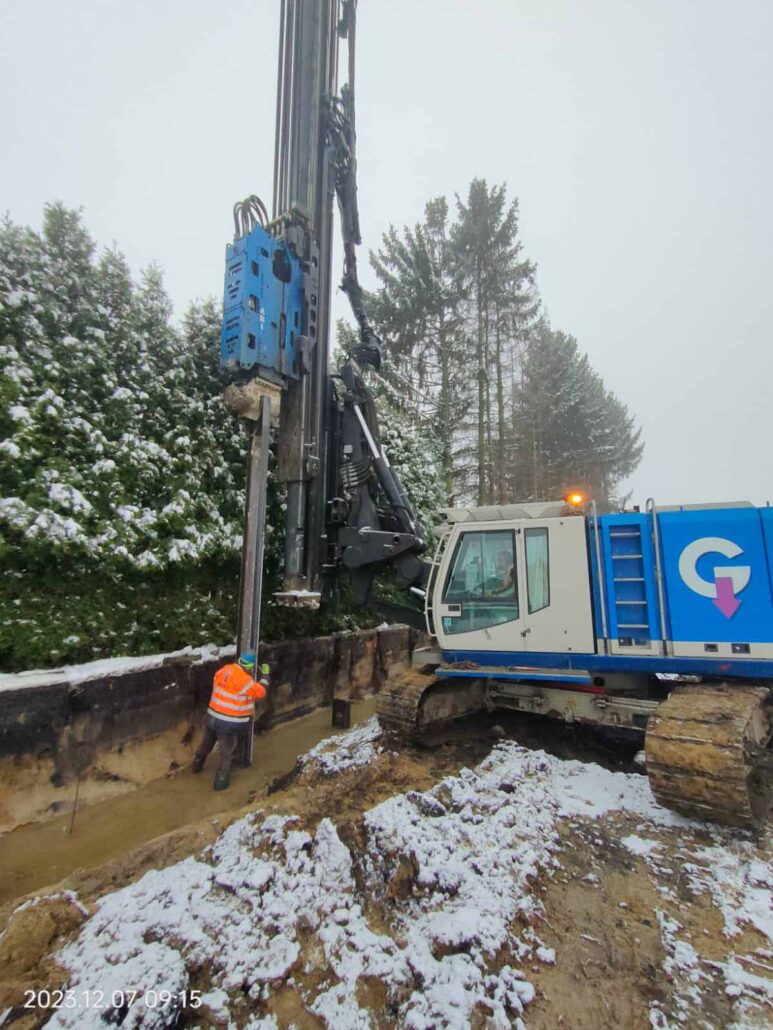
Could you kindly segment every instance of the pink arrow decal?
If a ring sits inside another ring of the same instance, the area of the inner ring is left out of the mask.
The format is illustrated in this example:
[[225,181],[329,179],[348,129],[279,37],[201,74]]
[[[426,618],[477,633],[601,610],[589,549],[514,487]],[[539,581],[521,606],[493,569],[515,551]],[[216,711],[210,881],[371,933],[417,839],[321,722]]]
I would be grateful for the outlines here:
[[740,606],[741,602],[735,597],[733,579],[730,577],[717,577],[715,581],[717,595],[713,603],[722,613],[725,617],[729,619],[733,616]]

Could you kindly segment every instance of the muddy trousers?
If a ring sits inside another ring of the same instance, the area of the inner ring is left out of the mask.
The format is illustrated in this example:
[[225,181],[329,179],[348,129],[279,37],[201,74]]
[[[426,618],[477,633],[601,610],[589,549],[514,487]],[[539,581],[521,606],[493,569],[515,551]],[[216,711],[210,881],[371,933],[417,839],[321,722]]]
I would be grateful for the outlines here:
[[218,770],[229,773],[237,745],[246,732],[248,724],[239,725],[222,721],[207,713],[204,734],[195,755],[203,761],[210,753],[217,742],[219,754]]

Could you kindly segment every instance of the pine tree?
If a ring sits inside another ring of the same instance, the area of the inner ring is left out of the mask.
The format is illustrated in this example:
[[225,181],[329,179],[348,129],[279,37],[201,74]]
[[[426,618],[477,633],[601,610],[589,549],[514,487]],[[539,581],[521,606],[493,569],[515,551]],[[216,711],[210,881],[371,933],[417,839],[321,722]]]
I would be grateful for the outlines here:
[[[463,330],[464,285],[459,274],[450,239],[447,201],[441,197],[427,202],[423,221],[399,234],[393,226],[383,237],[381,251],[371,255],[371,262],[381,285],[373,304],[374,316],[384,336],[387,362],[383,377],[392,381],[398,393],[410,393],[414,406],[433,416],[440,447],[446,503],[452,503],[454,492],[455,447],[459,417],[468,385]],[[391,375],[391,367],[399,376]]]
[[[475,447],[477,504],[505,501],[506,485],[504,470],[506,422],[505,395],[506,351],[512,348],[516,333],[522,332],[537,308],[534,286],[535,265],[522,258],[522,244],[518,235],[518,203],[514,201],[508,205],[505,185],[489,187],[484,179],[474,179],[464,202],[457,196],[458,219],[452,234],[456,258],[470,298],[468,324],[475,355],[477,394],[475,405],[476,425]],[[495,426],[499,435],[495,445]]]
[[[558,497],[569,484],[584,483],[603,504],[611,504],[620,481],[638,465],[642,449],[640,434],[624,406],[610,393],[571,337],[553,330],[539,315],[540,302],[535,283],[536,266],[524,256],[519,234],[517,201],[508,203],[505,185],[489,187],[484,179],[472,181],[464,201],[457,197],[456,220],[452,223],[443,197],[428,203],[422,223],[399,232],[391,226],[372,262],[379,280],[374,307],[389,359],[383,374],[393,388],[391,402],[398,405],[419,393],[421,414],[434,419],[441,448],[447,502],[505,503],[512,501]],[[401,375],[390,374],[390,365]]]
[[608,391],[573,337],[551,328],[545,319],[536,328],[524,350],[516,399],[516,425],[520,427],[516,439],[515,467],[519,470],[522,497],[539,500],[561,497],[572,486],[585,487],[602,508],[612,506],[619,483],[637,467],[643,450],[641,435],[624,405]]

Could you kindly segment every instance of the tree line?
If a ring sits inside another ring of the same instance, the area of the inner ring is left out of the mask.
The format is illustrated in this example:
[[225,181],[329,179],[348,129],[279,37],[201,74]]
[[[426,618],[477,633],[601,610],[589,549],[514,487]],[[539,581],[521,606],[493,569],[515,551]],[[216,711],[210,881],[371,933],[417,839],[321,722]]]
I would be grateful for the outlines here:
[[604,508],[614,504],[622,481],[638,466],[643,450],[642,436],[626,406],[608,389],[572,336],[551,326],[537,291],[535,265],[523,254],[517,200],[508,202],[506,186],[475,179],[453,210],[443,196],[427,202],[422,221],[400,231],[391,226],[371,260],[379,285],[370,298],[375,321],[383,333],[386,361],[380,379],[435,432],[439,445],[442,480],[446,504],[503,504],[507,502],[554,499],[573,486],[583,485]]
[[[230,644],[235,636],[244,501],[246,438],[239,421],[222,402],[224,381],[218,369],[221,303],[210,300],[191,304],[176,324],[160,268],[151,265],[135,280],[121,252],[113,246],[99,252],[78,212],[55,203],[45,208],[41,232],[5,219],[0,222],[0,671],[52,666],[120,654],[148,654],[209,643]],[[267,639],[350,628],[362,621],[345,611],[316,619],[302,612],[288,619],[268,602],[262,622]],[[282,551],[282,490],[270,472],[266,560],[266,595],[277,589]],[[410,425],[403,420],[391,435],[397,460],[423,470],[428,463]]]

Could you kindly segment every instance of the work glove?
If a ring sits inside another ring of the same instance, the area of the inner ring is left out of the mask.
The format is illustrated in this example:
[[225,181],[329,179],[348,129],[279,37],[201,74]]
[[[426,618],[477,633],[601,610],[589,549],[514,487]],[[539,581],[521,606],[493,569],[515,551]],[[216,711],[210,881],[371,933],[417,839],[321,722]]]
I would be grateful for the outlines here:
[[264,687],[268,687],[269,683],[269,679],[270,669],[268,663],[262,663],[259,668],[259,681]]

